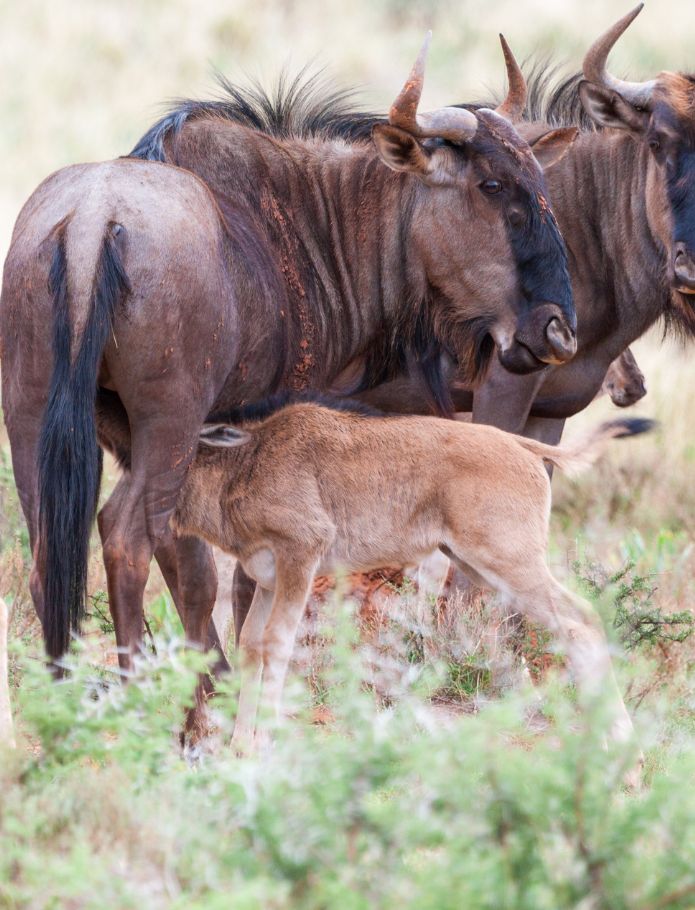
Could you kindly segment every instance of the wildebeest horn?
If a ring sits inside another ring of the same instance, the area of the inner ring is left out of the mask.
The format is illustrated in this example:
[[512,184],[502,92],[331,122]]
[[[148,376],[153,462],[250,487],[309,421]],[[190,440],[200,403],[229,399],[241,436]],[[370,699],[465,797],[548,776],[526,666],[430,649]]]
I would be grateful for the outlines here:
[[520,121],[525,110],[528,92],[525,78],[504,36],[499,35],[505,61],[508,83],[508,92],[504,101],[495,109],[497,113],[514,123]]
[[586,79],[590,81],[607,87],[617,92],[626,100],[635,106],[644,107],[648,106],[655,84],[654,80],[646,82],[631,82],[619,79],[611,75],[606,68],[606,62],[609,54],[615,43],[641,11],[645,4],[641,3],[617,22],[600,37],[596,40],[587,53],[583,62],[583,72]]
[[405,85],[391,107],[389,113],[389,123],[421,138],[436,137],[459,143],[470,139],[476,132],[478,121],[473,113],[465,109],[449,107],[423,114],[418,114],[417,110],[423,88],[425,65],[432,34],[429,30],[421,49]]

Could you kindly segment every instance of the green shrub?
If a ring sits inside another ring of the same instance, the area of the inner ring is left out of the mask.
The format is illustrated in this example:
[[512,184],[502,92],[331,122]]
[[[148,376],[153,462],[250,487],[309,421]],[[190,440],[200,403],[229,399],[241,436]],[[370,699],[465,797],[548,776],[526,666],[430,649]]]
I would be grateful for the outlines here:
[[[600,701],[581,717],[561,687],[527,690],[483,707],[479,714],[441,717],[419,690],[432,686],[410,670],[412,683],[387,710],[362,683],[369,659],[357,645],[352,616],[340,609],[335,617],[326,681],[332,724],[318,728],[299,715],[282,723],[270,755],[239,760],[226,747],[234,705],[232,682],[223,686],[213,705],[222,725],[214,750],[191,767],[181,757],[176,734],[204,660],[170,640],[157,640],[157,654],[144,657],[133,680],[123,689],[106,668],[94,667],[79,653],[71,677],[55,684],[38,662],[22,655],[23,683],[15,697],[22,746],[0,765],[0,908],[168,908],[288,910],[392,910],[557,910],[561,908],[609,908],[615,910],[692,907],[695,896],[694,792],[695,752],[691,739],[661,747],[659,766],[643,793],[625,793],[621,780],[635,759],[635,746],[602,748],[608,723]],[[543,728],[527,721],[543,696]]]
[[661,643],[682,643],[692,635],[695,625],[695,617],[689,610],[666,613],[654,604],[655,587],[649,577],[642,576],[634,572],[634,563],[628,562],[617,572],[610,574],[596,562],[587,562],[583,564],[576,562],[573,569],[586,593],[593,600],[600,601],[609,599],[614,613],[612,623],[624,648],[631,650],[641,646],[651,646]]

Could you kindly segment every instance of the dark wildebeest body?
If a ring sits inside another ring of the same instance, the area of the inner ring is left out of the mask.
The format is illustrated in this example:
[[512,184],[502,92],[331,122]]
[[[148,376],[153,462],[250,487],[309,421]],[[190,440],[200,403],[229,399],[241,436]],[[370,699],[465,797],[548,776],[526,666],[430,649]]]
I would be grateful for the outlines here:
[[[98,490],[99,460],[94,429],[94,395],[101,443],[114,451],[127,471],[99,518],[121,666],[128,668],[142,635],[142,595],[154,549],[177,599],[189,640],[200,641],[214,602],[216,575],[207,546],[194,539],[171,542],[166,525],[204,415],[283,388],[327,387],[360,357],[368,365],[358,381],[368,387],[398,371],[408,359],[421,364],[434,400],[446,405],[438,375],[438,349],[450,348],[473,375],[483,368],[496,340],[506,365],[523,371],[571,356],[574,349],[574,319],[564,246],[545,199],[541,170],[508,122],[491,110],[473,114],[452,108],[416,117],[422,57],[386,123],[375,129],[375,145],[341,140],[341,116],[298,117],[303,98],[280,99],[275,122],[250,127],[237,97],[226,118],[201,110],[155,130],[172,157],[204,175],[212,194],[193,176],[158,163],[128,160],[64,170],[42,184],[20,214],[6,264],[0,316],[4,347],[3,396],[15,471],[35,555],[32,588],[52,657],[63,654],[84,601],[88,538]],[[285,136],[289,121],[300,136]]]
[[[230,241],[208,189],[196,177],[177,168],[124,160],[98,165],[80,165],[57,172],[38,188],[19,215],[5,269],[0,315],[3,346],[3,404],[18,491],[29,529],[34,565],[30,587],[43,622],[49,654],[57,658],[66,648],[70,618],[76,626],[86,577],[87,547],[98,493],[100,460],[94,426],[94,398],[97,387],[117,389],[119,405],[132,428],[132,466],[124,496],[123,518],[105,543],[105,560],[129,569],[109,593],[120,646],[128,646],[127,604],[142,594],[149,557],[141,542],[162,534],[196,440],[196,424],[204,418],[225,379],[229,361],[238,361],[238,305],[230,290],[225,251]],[[40,482],[37,474],[37,454],[43,468]],[[54,614],[69,604],[70,614]],[[47,561],[54,570],[45,578]]]

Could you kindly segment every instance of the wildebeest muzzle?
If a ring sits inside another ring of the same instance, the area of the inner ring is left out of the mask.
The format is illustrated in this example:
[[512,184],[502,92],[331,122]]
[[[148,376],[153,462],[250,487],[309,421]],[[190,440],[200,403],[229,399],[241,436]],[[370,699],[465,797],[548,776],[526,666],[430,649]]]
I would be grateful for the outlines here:
[[685,243],[678,241],[674,247],[673,272],[673,279],[675,288],[680,292],[686,294],[695,294],[695,255],[690,251]]
[[548,365],[565,363],[573,357],[577,349],[576,332],[574,326],[569,325],[559,306],[555,304],[545,304],[535,307],[520,317],[511,343],[507,347],[498,346],[498,357],[502,366],[510,372],[522,374],[538,370]]

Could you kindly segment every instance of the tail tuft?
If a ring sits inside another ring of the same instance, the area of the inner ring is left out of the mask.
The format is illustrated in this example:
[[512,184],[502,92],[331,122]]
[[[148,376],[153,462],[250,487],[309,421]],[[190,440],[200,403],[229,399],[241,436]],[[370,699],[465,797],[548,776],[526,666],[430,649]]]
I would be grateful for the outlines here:
[[654,430],[659,426],[658,421],[646,418],[631,418],[627,419],[620,419],[604,423],[600,429],[607,432],[612,431],[610,435],[614,438],[624,438],[643,434]]

